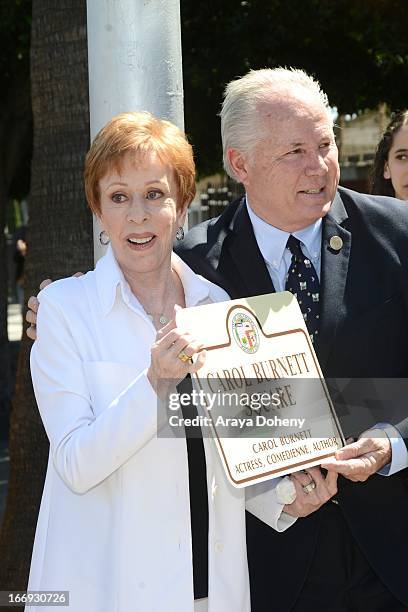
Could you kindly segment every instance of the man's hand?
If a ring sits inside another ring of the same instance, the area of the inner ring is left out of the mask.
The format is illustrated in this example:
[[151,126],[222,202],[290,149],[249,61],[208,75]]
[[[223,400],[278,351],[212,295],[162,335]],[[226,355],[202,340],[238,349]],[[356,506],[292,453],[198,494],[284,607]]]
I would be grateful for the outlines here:
[[[36,326],[37,314],[39,306],[39,300],[34,296],[30,296],[27,303],[28,309],[25,317],[26,321],[30,324],[26,329],[26,333],[29,338],[36,341]],[[52,279],[47,279],[42,281],[39,287],[41,291],[48,285],[52,283]]]
[[[25,317],[26,321],[30,324],[27,328],[26,331],[27,336],[32,340],[36,340],[37,335],[36,328],[37,314],[39,306],[39,301],[35,296],[31,296],[28,300],[27,305],[28,309]],[[44,289],[47,286],[52,283],[52,279],[47,279],[42,281],[39,287],[40,290]],[[77,272],[72,276],[77,277],[82,276],[83,273]]]
[[[313,467],[301,472],[292,473],[290,477],[296,488],[296,500],[291,504],[286,504],[283,508],[284,512],[294,517],[304,517],[316,511],[332,497],[337,493],[337,473],[333,472],[328,472],[325,478],[319,467]],[[305,493],[304,487],[311,483],[314,481],[316,486],[313,490]]]
[[335,453],[335,457],[329,459],[322,463],[321,467],[325,468],[330,473],[336,473],[341,474],[345,477],[354,482],[364,482],[373,474],[379,470],[385,465],[391,462],[391,443],[385,431],[378,429],[372,429],[363,433],[356,442],[347,445]]

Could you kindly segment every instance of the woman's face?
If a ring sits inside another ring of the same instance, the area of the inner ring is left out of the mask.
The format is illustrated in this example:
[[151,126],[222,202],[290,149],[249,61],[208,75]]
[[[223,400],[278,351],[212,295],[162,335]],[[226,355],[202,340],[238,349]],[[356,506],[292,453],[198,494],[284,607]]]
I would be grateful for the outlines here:
[[156,154],[150,153],[136,165],[130,154],[123,159],[120,174],[113,168],[99,181],[101,212],[101,225],[109,236],[114,254],[124,274],[131,276],[135,274],[152,272],[170,264],[172,246],[178,226],[183,225],[186,209],[177,211],[177,189],[172,169],[161,162]]
[[385,164],[384,169],[384,179],[390,179],[395,192],[395,197],[405,200],[408,200],[408,125],[403,125],[394,136],[393,143],[388,156],[388,160]]

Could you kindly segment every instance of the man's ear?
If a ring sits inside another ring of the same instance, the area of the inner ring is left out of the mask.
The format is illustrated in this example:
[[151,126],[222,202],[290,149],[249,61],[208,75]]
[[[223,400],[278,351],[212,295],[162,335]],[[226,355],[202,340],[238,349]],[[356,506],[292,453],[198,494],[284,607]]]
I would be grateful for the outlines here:
[[246,185],[247,178],[248,174],[247,169],[247,162],[245,157],[243,153],[236,149],[231,148],[227,150],[227,158],[232,169],[234,173],[236,180],[244,185]]
[[385,162],[384,167],[383,173],[383,177],[386,179],[391,179],[391,174],[389,168],[388,162]]

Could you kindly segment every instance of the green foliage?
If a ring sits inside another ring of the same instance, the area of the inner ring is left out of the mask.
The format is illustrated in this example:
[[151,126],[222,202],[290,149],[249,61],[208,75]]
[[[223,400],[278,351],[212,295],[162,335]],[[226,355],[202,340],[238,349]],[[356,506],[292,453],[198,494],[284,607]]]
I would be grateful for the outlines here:
[[23,220],[21,210],[20,202],[16,200],[10,200],[7,207],[6,224],[9,234],[13,234],[17,228],[23,224]]
[[[407,106],[408,90],[407,0],[207,0],[180,0],[181,6],[186,128],[194,144],[200,174],[205,175],[221,169],[221,150],[218,115],[225,83],[247,72],[249,68],[271,67],[281,65],[301,67],[319,78],[333,106],[337,106],[340,113],[351,113],[368,108],[375,108],[379,102],[386,102],[392,110]],[[0,58],[0,104],[7,93],[8,86],[16,75],[29,79],[29,49],[31,14],[31,0],[2,0],[0,7],[0,32],[2,43]]]
[[221,105],[223,88],[228,81],[247,72],[249,68],[284,66],[300,67],[317,77],[328,95],[331,105],[338,107],[340,113],[350,113],[367,108],[375,108],[379,102],[385,102],[393,109],[406,106],[408,97],[407,1],[402,0],[215,0],[204,2],[194,0],[181,0],[186,126],[196,148],[198,166],[202,175],[220,170],[221,154],[218,113]]
[[2,0],[0,7],[0,34],[2,51],[0,55],[0,103],[7,95],[8,89],[13,80],[20,76],[28,81],[29,77],[29,55],[31,20],[31,0]]
[[[2,50],[0,57],[0,183],[6,198],[21,198],[26,196],[29,191],[32,135],[31,126],[30,85],[30,42],[31,20],[31,0],[2,0],[0,6],[0,35]],[[4,200],[0,205],[5,205]]]

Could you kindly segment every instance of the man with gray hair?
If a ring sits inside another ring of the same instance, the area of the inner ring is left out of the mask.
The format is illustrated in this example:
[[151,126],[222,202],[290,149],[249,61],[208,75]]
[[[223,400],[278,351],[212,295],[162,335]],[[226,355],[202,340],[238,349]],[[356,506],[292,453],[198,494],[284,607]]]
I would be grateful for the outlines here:
[[[193,228],[177,251],[194,270],[224,288],[234,298],[299,288],[298,274],[305,274],[314,287],[302,295],[302,308],[324,375],[378,382],[378,378],[408,378],[408,206],[391,198],[368,196],[338,187],[339,175],[338,155],[328,101],[318,82],[301,70],[277,68],[253,71],[227,85],[221,116],[224,162],[227,173],[245,187],[246,196],[230,204],[221,216]],[[292,476],[298,496],[292,505],[281,506],[287,529],[282,533],[271,529],[252,514],[247,513],[247,542],[253,612],[355,611],[386,612],[408,609],[408,585],[404,563],[408,545],[408,509],[407,454],[408,419],[373,419],[363,435],[361,401],[348,395],[343,431],[357,438],[319,468]],[[330,477],[338,472],[338,493]],[[348,385],[353,392],[359,385]]]

